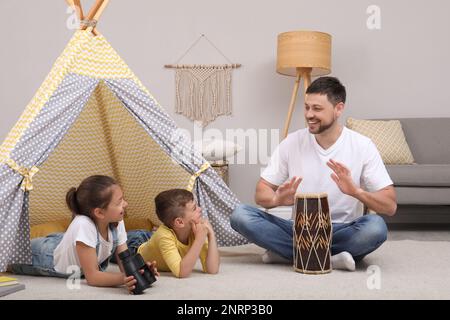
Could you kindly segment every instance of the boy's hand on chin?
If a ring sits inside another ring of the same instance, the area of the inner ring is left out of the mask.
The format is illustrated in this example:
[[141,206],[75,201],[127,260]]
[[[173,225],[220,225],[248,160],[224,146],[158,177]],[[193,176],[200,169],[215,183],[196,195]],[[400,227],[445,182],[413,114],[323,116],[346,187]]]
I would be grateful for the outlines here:
[[208,219],[203,219],[202,217],[203,222],[208,230],[208,234],[214,234],[214,230]]
[[193,221],[191,222],[192,226],[192,230],[194,234],[195,239],[200,238],[204,238],[205,240],[207,236],[209,231],[206,225],[203,221],[200,220],[198,223],[193,222]]

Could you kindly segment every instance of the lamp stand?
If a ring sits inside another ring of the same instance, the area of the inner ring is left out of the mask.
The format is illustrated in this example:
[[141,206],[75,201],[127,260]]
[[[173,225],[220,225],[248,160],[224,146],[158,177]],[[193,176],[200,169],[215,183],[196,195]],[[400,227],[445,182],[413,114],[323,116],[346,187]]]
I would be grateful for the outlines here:
[[283,134],[283,139],[287,137],[290,123],[295,106],[297,96],[299,87],[300,85],[301,78],[303,78],[304,82],[304,99],[305,97],[305,93],[311,82],[311,74],[312,68],[296,68],[297,70],[297,74],[295,83],[293,91],[287,116],[285,123]]

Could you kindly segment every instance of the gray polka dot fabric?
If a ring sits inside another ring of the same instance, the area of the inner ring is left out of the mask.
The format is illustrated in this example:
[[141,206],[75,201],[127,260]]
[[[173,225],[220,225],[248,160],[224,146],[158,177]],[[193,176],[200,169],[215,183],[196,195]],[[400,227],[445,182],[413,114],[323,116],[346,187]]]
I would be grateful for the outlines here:
[[[116,95],[128,110],[144,128],[149,135],[158,143],[169,156],[191,174],[195,174],[206,161],[194,148],[185,136],[178,134],[178,128],[175,123],[153,98],[141,90],[137,84],[131,79],[105,80],[108,86]],[[198,177],[193,190],[202,209],[204,215],[208,217],[216,233],[218,246],[234,246],[244,244],[248,241],[230,227],[230,216],[239,201],[214,170],[210,167]]]
[[28,215],[27,204],[28,206],[27,195],[19,189],[22,180],[21,176],[17,174],[4,163],[0,167],[0,249],[0,271],[2,272],[6,270],[7,263],[31,263],[31,256]]
[[[69,73],[27,129],[12,151],[10,156],[19,166],[29,168],[43,163],[61,140],[72,125],[91,95],[99,80]],[[24,193],[20,188],[23,178],[19,173],[14,171],[7,164],[2,164],[0,170],[0,272],[5,271],[8,264],[17,263],[31,263],[30,230],[28,215],[28,192]]]
[[68,74],[64,79],[56,91],[27,129],[23,136],[16,145],[10,156],[17,164],[25,167],[38,166],[48,158],[49,154],[56,146],[64,136],[88,100],[96,86],[99,80],[75,74]]

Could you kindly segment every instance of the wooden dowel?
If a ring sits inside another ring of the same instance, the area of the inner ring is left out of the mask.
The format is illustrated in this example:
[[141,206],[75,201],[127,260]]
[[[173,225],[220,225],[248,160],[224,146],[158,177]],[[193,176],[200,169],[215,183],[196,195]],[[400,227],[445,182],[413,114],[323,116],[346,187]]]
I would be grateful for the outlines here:
[[[109,2],[109,0],[96,0],[95,4],[93,5],[88,14],[86,17],[87,20],[94,20],[98,22],[99,19]],[[93,33],[97,35],[98,33],[95,27],[93,29]],[[87,26],[85,25],[81,27],[82,30],[86,30]]]
[[97,12],[100,8],[104,0],[96,0],[96,1],[90,10],[86,18],[89,20],[93,19]]
[[82,8],[80,1],[81,0],[66,0],[67,4],[75,10],[77,14],[80,21],[84,19],[84,16]]
[[93,19],[97,20],[98,21],[100,17],[103,13],[105,9],[109,2],[109,0],[104,0],[99,8],[96,12]]
[[174,69],[181,68],[202,68],[219,67],[218,70],[220,67],[224,68],[228,67],[229,68],[239,68],[243,65],[239,64],[233,64],[215,65],[209,64],[205,65],[201,64],[168,64],[163,66],[166,68],[176,68]]
[[77,11],[80,21],[84,19],[84,15],[83,10],[81,5],[80,0],[74,0],[75,10]]

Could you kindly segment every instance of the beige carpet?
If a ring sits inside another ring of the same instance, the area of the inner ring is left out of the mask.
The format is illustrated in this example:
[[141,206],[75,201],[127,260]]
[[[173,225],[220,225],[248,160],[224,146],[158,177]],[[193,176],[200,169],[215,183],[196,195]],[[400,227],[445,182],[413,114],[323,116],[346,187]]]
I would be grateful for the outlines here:
[[[64,279],[18,276],[21,282],[26,285],[26,289],[0,299],[179,299],[183,300],[198,299],[403,299],[450,299],[450,241],[389,240],[375,252],[368,256],[357,267],[356,272],[334,271],[326,275],[304,275],[293,271],[292,267],[287,265],[266,265],[261,262],[262,249],[253,245],[221,249],[221,269],[219,275],[208,275],[196,272],[188,279],[176,279],[168,273],[163,273],[156,283],[142,295],[138,296],[127,295],[125,288],[102,288],[90,287],[82,280],[80,289],[69,290]],[[371,265],[378,265],[380,272],[378,279],[373,273],[367,273],[367,268]],[[368,279],[370,284],[374,289],[368,289]],[[380,288],[376,289],[378,283]]]

